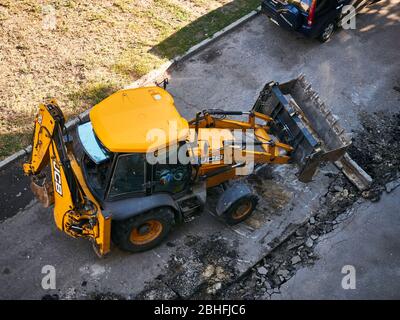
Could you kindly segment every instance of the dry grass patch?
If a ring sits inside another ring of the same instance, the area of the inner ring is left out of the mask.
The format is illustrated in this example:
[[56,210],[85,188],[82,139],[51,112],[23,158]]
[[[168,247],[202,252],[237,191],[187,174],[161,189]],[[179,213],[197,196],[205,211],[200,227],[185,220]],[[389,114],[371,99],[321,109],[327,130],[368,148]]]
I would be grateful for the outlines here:
[[153,69],[172,57],[184,52],[193,45],[214,33],[258,6],[259,0],[115,0],[52,0],[0,0],[0,159],[29,144],[32,127],[32,121],[38,105],[45,97],[57,97],[67,117],[77,114],[98,102],[111,93]]

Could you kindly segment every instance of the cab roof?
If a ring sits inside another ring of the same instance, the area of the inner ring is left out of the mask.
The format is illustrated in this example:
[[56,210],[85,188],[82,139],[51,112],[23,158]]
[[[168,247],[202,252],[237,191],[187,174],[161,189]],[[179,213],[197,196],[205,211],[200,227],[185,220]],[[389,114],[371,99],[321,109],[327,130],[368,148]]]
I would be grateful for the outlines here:
[[[176,141],[181,141],[186,139],[188,132],[188,123],[178,112],[175,107],[173,97],[166,91],[158,87],[146,87],[142,88],[121,90],[113,94],[93,107],[89,115],[94,131],[101,143],[111,152],[124,153],[142,153],[155,150]],[[163,132],[165,136],[164,144],[160,135]],[[152,139],[148,138],[153,135]]]

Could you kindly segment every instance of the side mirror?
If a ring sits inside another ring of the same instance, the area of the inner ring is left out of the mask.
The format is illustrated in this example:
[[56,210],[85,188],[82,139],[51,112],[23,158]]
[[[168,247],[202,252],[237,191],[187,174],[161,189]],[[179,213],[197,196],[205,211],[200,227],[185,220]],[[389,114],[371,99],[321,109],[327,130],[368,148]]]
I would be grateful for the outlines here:
[[163,81],[159,82],[155,82],[155,83],[158,87],[162,87],[165,91],[166,90],[169,83],[169,79],[167,78],[166,77]]

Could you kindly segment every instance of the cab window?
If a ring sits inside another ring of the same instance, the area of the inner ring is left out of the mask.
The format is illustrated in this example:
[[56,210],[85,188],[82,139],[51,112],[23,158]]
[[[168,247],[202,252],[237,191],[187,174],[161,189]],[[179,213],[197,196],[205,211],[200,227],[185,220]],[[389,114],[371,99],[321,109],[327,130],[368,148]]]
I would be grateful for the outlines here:
[[190,179],[191,169],[189,165],[175,164],[174,165],[168,164],[156,164],[153,168],[154,192],[159,192],[178,193],[184,191]]
[[121,155],[117,160],[114,172],[110,186],[109,197],[114,197],[121,196],[134,193],[143,192],[145,188],[145,160],[144,155],[140,154],[131,154],[127,155]]
[[[153,192],[158,193],[156,192],[178,193],[184,191],[190,181],[191,177],[191,164],[183,164],[179,162],[179,158],[177,154],[170,154],[167,149],[160,151],[160,156],[163,160],[163,163],[158,163],[152,166]],[[186,150],[187,146],[184,142],[179,146]]]
[[86,180],[88,181],[88,185],[92,191],[94,191],[97,196],[101,199],[103,199],[106,191],[108,181],[107,179],[111,170],[111,159],[100,163],[95,163],[89,156],[85,155],[83,159],[83,170],[86,176]]

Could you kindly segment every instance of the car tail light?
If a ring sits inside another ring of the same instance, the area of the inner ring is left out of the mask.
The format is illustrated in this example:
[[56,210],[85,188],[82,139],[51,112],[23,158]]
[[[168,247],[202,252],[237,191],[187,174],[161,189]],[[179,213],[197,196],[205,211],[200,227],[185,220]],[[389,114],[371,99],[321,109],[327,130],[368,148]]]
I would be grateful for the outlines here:
[[311,6],[310,6],[308,18],[307,20],[308,26],[312,26],[313,22],[314,22],[314,18],[315,14],[317,0],[312,0]]

